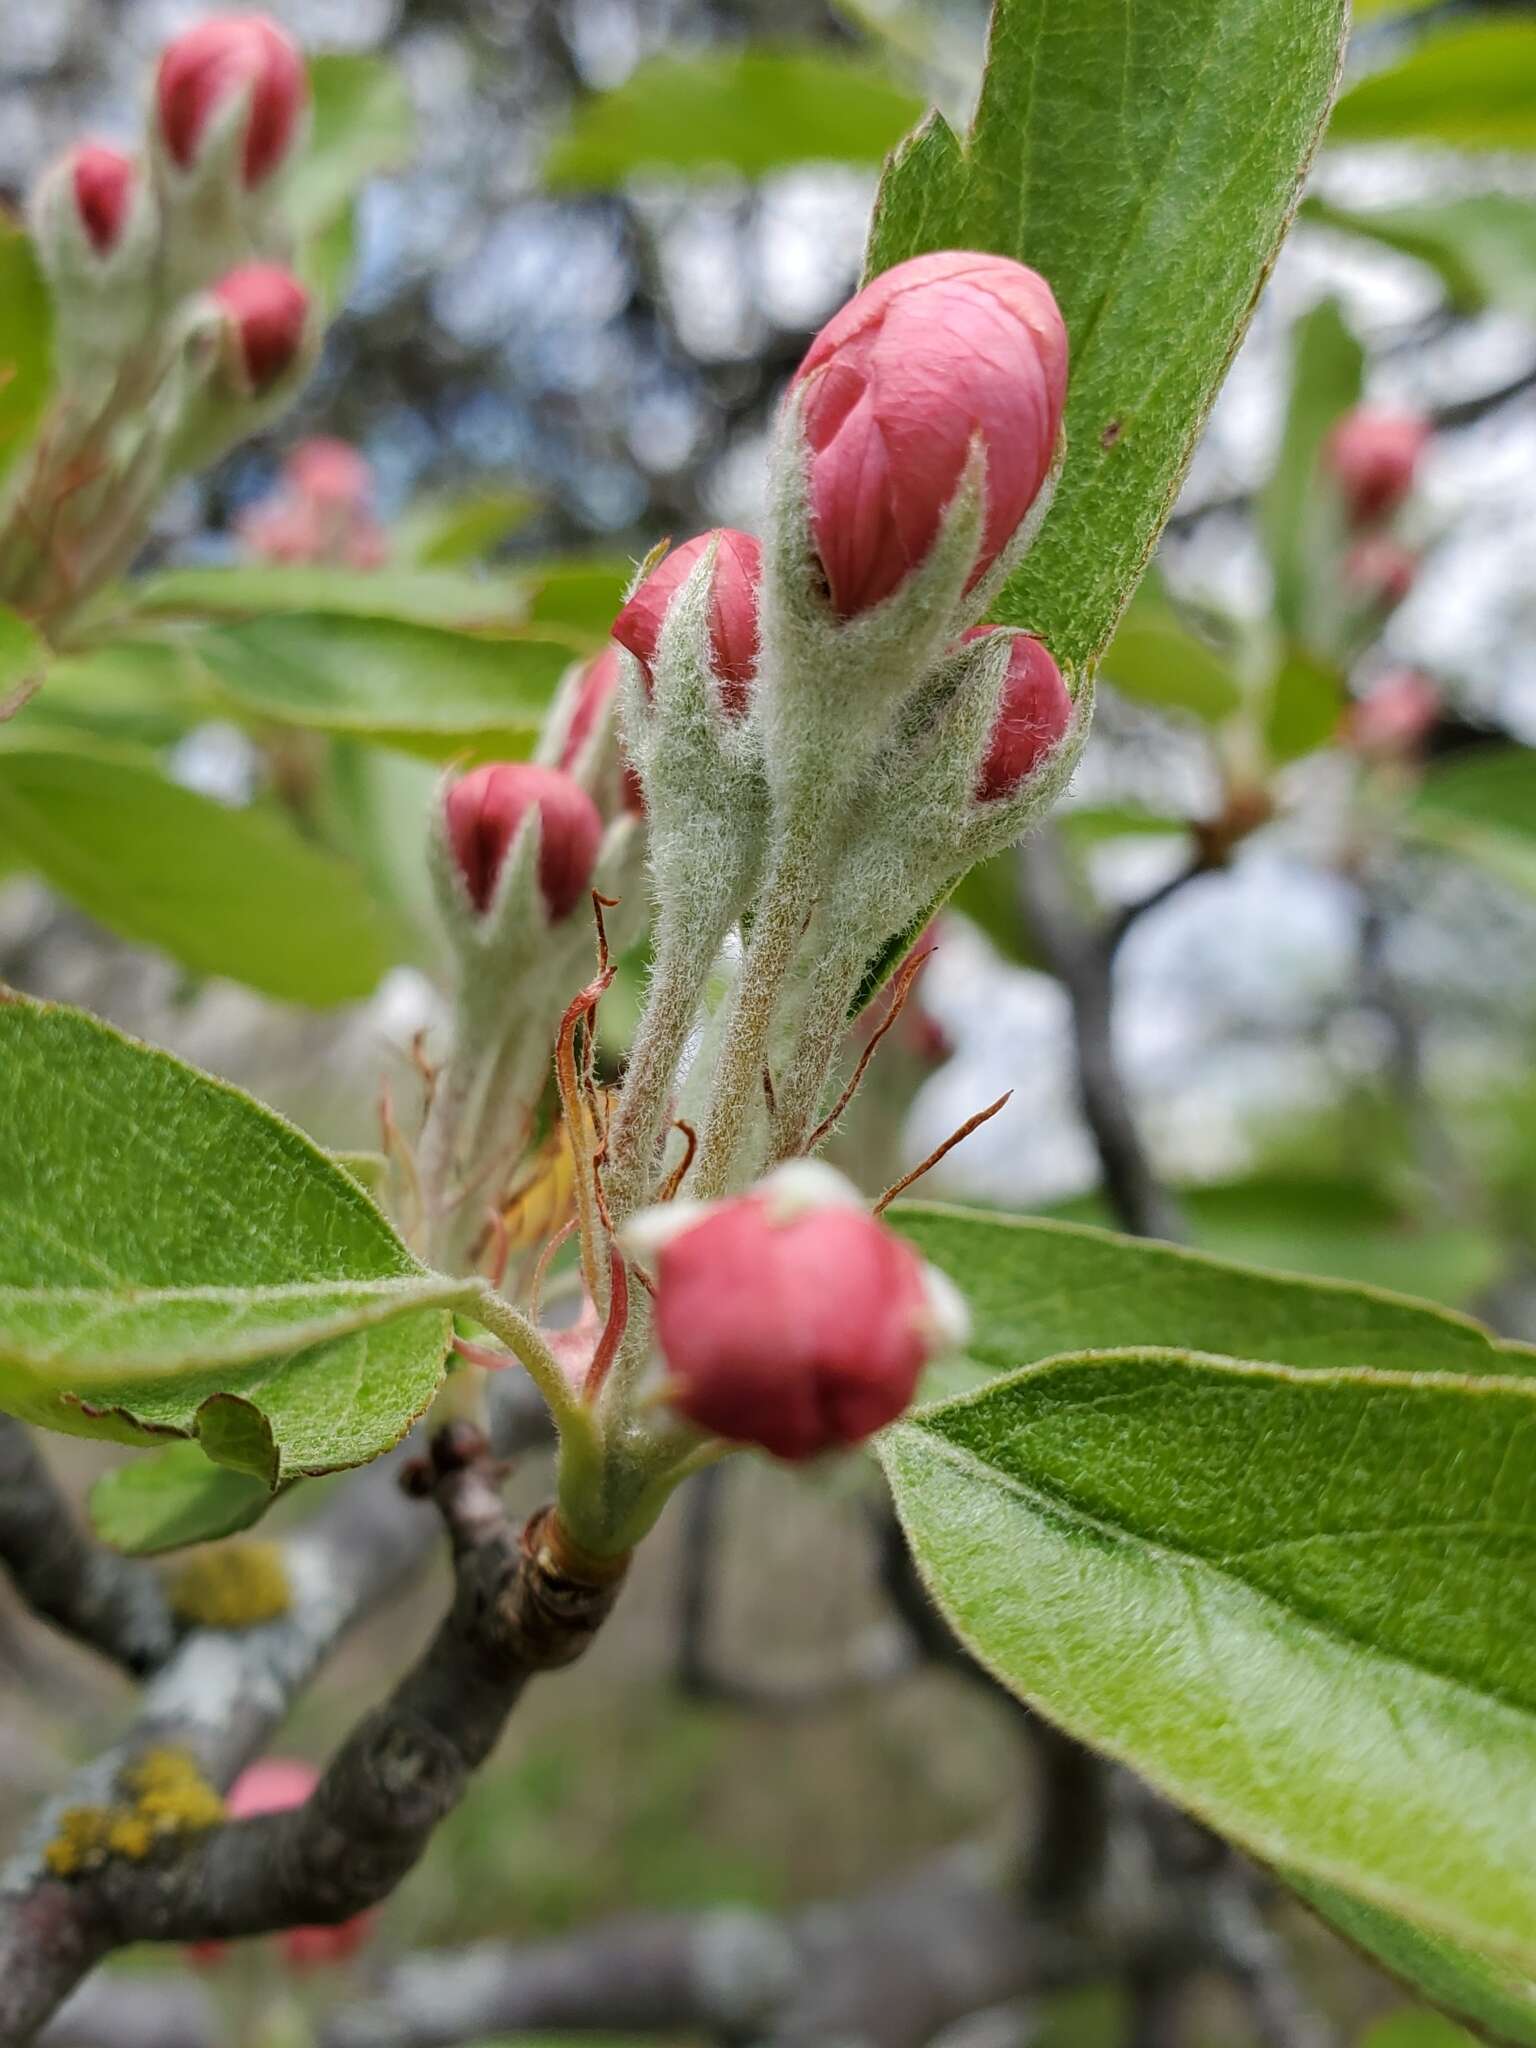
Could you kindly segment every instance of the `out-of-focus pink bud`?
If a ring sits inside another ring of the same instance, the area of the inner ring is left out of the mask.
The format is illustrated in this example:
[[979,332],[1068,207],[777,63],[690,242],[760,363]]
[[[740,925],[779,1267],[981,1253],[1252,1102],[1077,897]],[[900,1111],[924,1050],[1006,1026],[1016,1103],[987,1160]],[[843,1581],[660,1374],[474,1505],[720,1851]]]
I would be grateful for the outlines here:
[[83,144],[71,156],[71,173],[77,215],[91,246],[98,256],[107,256],[118,244],[131,202],[138,174],[134,160],[122,152],[102,144]]
[[[228,1818],[238,1820],[287,1811],[306,1802],[318,1781],[319,1774],[305,1762],[273,1756],[251,1765],[236,1779],[225,1801]],[[298,1971],[346,1961],[365,1943],[371,1930],[373,1914],[366,1912],[338,1925],[289,1929],[277,1938],[279,1951],[290,1968]],[[188,1960],[202,1967],[217,1964],[223,1959],[228,1944],[217,1940],[189,1944],[185,1951]]]
[[745,710],[756,669],[758,646],[757,587],[760,579],[761,547],[755,536],[722,527],[669,551],[617,616],[612,637],[640,660],[649,683],[665,617],[672,599],[712,542],[718,542],[709,618],[712,665],[726,710],[736,715]]
[[[587,663],[581,674],[576,701],[562,747],[559,766],[569,771],[611,702],[621,680],[617,650],[610,645]],[[633,765],[626,758],[621,765],[621,797],[625,809],[635,816],[643,816],[645,809],[643,791]]]
[[[984,803],[1013,793],[1060,741],[1071,721],[1072,701],[1053,655],[1038,638],[1015,632],[997,718],[977,782],[976,797]],[[970,642],[1006,628],[979,626],[968,630],[963,637]]]
[[1418,573],[1419,559],[1415,551],[1383,532],[1364,536],[1350,547],[1344,562],[1344,578],[1351,592],[1364,603],[1383,612],[1391,610],[1404,601],[1412,589]]
[[[872,1216],[842,1178],[815,1164],[798,1162],[777,1171],[748,1194],[721,1203],[663,1240],[657,1253],[656,1332],[670,1375],[669,1398],[680,1413],[702,1430],[796,1461],[859,1442],[897,1417],[909,1405],[927,1359],[964,1333],[958,1300],[907,1244]],[[667,1211],[649,1212],[665,1226]]]
[[1344,739],[1360,754],[1380,761],[1412,755],[1427,737],[1440,713],[1442,701],[1436,684],[1420,672],[1405,668],[1389,671],[1371,685],[1364,697],[1351,706],[1345,720]]
[[850,619],[891,594],[927,554],[961,479],[974,441],[979,438],[987,464],[983,542],[968,583],[978,581],[1010,541],[1046,482],[1059,436],[1067,383],[1068,335],[1050,287],[1034,270],[999,256],[946,251],[910,260],[877,277],[821,330],[796,374],[810,450],[810,525],[836,615]]
[[302,57],[291,39],[265,15],[219,16],[194,26],[171,42],[162,54],[156,79],[156,102],[160,132],[171,160],[184,171],[193,165],[210,122],[235,93],[248,88],[250,99],[242,156],[242,179],[248,190],[257,187],[276,170],[288,152],[308,93]]
[[309,314],[309,297],[303,286],[288,271],[277,265],[253,264],[230,271],[213,289],[212,296],[230,324],[246,379],[254,396],[265,393],[292,367],[302,348]]
[[1345,416],[1334,429],[1327,444],[1327,465],[1341,488],[1352,519],[1362,524],[1385,517],[1399,506],[1413,488],[1418,464],[1432,431],[1429,422],[1415,413],[1362,406]]
[[305,439],[290,451],[283,465],[284,478],[298,494],[328,509],[355,510],[367,507],[373,493],[373,475],[369,462],[354,446],[337,437],[315,436]]
[[537,808],[540,819],[539,885],[551,919],[566,917],[587,890],[602,836],[602,821],[589,795],[564,771],[531,763],[492,763],[476,769],[452,785],[446,798],[446,823],[451,850],[474,907],[482,914],[490,908],[507,851],[528,811]]

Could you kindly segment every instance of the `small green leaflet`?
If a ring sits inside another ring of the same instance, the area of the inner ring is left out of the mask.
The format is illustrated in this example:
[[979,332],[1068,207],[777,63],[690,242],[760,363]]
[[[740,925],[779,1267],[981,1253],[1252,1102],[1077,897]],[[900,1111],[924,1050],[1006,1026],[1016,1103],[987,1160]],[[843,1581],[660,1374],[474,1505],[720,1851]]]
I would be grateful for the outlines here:
[[276,1496],[258,1476],[212,1463],[198,1443],[174,1442],[103,1474],[92,1486],[87,1504],[93,1527],[103,1542],[128,1555],[153,1555],[226,1537],[251,1527],[266,1513]]

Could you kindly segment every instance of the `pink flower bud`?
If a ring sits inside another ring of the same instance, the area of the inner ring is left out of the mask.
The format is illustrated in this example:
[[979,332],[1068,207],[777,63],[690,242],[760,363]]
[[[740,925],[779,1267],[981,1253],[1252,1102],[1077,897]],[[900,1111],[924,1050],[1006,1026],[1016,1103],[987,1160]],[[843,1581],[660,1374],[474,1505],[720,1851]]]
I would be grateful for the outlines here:
[[[1061,740],[1071,720],[1072,702],[1057,664],[1043,642],[1025,633],[1015,633],[996,723],[977,781],[976,796],[983,803],[1012,794]],[[967,631],[963,638],[968,642],[1006,629],[980,625]]]
[[83,144],[73,152],[70,165],[77,216],[96,255],[106,257],[118,244],[129,209],[138,173],[132,157],[102,144]]
[[[621,679],[617,650],[610,646],[586,664],[579,681],[577,697],[561,751],[559,766],[569,772],[614,697]],[[632,764],[624,759],[621,770],[621,795],[624,808],[635,816],[643,816],[645,809],[643,791]]]
[[895,1419],[911,1402],[922,1368],[953,1329],[954,1305],[913,1250],[858,1203],[851,1188],[831,1201],[801,1198],[797,1185],[811,1175],[835,1183],[829,1170],[800,1163],[776,1173],[749,1194],[723,1202],[663,1241],[657,1256],[655,1331],[670,1374],[670,1398],[679,1412],[701,1429],[796,1461],[858,1442]]
[[1362,406],[1345,416],[1332,431],[1326,450],[1327,463],[1342,491],[1352,518],[1359,524],[1379,519],[1394,511],[1411,492],[1421,455],[1431,435],[1430,423],[1417,414]]
[[1383,612],[1392,610],[1407,598],[1417,578],[1419,559],[1414,551],[1387,534],[1369,534],[1351,545],[1344,563],[1344,578],[1352,593],[1364,603]]
[[350,511],[365,509],[372,497],[373,475],[369,462],[357,449],[343,439],[327,436],[312,436],[293,448],[282,465],[285,479],[299,495],[325,508]]
[[184,171],[192,166],[211,120],[235,93],[248,88],[250,100],[242,157],[242,180],[247,189],[254,189],[276,170],[290,148],[308,92],[302,57],[289,37],[265,15],[219,16],[194,26],[170,43],[162,54],[155,84],[159,130],[171,160]]
[[1066,399],[1068,336],[1050,287],[1035,271],[1000,256],[947,251],[912,259],[877,277],[822,329],[796,372],[810,452],[810,525],[836,615],[848,620],[889,596],[928,554],[978,436],[987,462],[985,520],[982,545],[967,586],[974,585],[1007,546],[1037,497],[1051,469]]
[[567,916],[587,890],[602,836],[602,821],[589,795],[564,771],[530,763],[494,763],[479,767],[452,785],[446,798],[446,823],[450,847],[475,909],[483,914],[491,905],[504,860],[521,823],[534,806],[540,815],[539,883],[551,920]]
[[1344,738],[1361,755],[1378,760],[1388,760],[1413,754],[1432,730],[1441,711],[1441,695],[1435,684],[1421,673],[1407,668],[1393,670],[1380,677],[1346,715]]
[[675,592],[685,582],[712,541],[718,541],[710,609],[710,640],[713,671],[721,686],[721,701],[727,711],[737,715],[745,710],[756,671],[758,646],[757,587],[760,579],[761,547],[755,536],[722,527],[669,551],[617,616],[612,637],[640,660],[649,683],[665,617]]
[[264,394],[293,366],[303,345],[309,312],[309,294],[289,272],[277,265],[253,264],[229,272],[213,289],[212,296],[228,320],[247,383],[253,395]]

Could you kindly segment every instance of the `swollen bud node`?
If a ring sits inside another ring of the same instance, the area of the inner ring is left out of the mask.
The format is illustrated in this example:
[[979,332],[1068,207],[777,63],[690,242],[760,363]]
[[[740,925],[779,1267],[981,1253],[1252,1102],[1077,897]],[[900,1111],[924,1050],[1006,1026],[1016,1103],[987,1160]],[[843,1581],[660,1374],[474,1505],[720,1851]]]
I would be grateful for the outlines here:
[[907,261],[873,280],[815,338],[793,381],[807,453],[810,531],[834,615],[848,621],[890,596],[925,561],[978,447],[984,463],[984,520],[965,588],[974,587],[1012,542],[1050,477],[1065,404],[1068,352],[1066,329],[1050,287],[1038,273],[1005,257],[945,251]]
[[197,165],[210,130],[243,94],[245,109],[239,173],[246,191],[253,190],[273,175],[290,151],[308,95],[303,59],[291,39],[264,14],[222,16],[196,25],[171,42],[162,54],[156,78],[155,105],[160,136],[170,161],[185,173]]
[[745,1195],[670,1215],[665,1208],[635,1218],[634,1245],[656,1250],[655,1326],[673,1407],[699,1429],[795,1461],[859,1443],[903,1413],[930,1358],[965,1339],[965,1310],[951,1285],[864,1207],[852,1185],[818,1162],[796,1161],[776,1170]]
[[[1056,662],[1043,642],[1025,633],[1014,633],[995,724],[978,776],[975,795],[983,803],[1011,796],[1060,742],[1072,720],[1072,701]],[[988,638],[1005,628],[981,626],[970,629],[963,637],[967,641]]]
[[619,612],[612,630],[613,638],[639,660],[649,694],[664,622],[673,599],[712,544],[716,549],[709,608],[710,661],[725,711],[738,716],[746,710],[757,667],[758,647],[757,591],[761,572],[761,547],[755,536],[723,527],[702,535],[667,553]]
[[567,918],[588,889],[602,838],[602,821],[589,795],[568,775],[557,769],[526,762],[484,764],[450,786],[444,803],[448,847],[474,910],[483,917],[493,906],[506,857],[522,823],[537,812],[540,836],[537,874],[540,891],[551,922]]

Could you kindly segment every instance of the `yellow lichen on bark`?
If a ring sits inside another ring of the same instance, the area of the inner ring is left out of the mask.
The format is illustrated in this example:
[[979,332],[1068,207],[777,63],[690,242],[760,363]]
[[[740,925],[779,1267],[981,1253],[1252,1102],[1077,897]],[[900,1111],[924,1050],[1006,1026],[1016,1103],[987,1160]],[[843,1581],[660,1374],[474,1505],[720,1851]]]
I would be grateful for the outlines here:
[[183,1621],[196,1626],[231,1630],[253,1626],[279,1618],[289,1610],[292,1593],[278,1546],[263,1542],[228,1543],[187,1560],[172,1578],[169,1591],[173,1611]]

